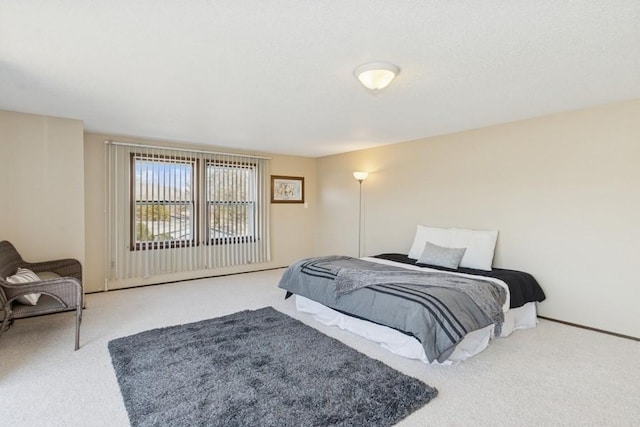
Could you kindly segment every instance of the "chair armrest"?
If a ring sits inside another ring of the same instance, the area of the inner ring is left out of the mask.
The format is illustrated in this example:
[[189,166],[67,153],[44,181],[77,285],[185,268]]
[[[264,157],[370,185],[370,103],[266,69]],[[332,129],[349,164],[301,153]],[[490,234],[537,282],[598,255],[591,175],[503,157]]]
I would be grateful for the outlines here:
[[73,259],[62,259],[60,260],[32,263],[25,262],[21,267],[30,269],[36,273],[41,272],[53,272],[62,277],[72,277],[77,279],[82,283],[82,267],[80,261]]

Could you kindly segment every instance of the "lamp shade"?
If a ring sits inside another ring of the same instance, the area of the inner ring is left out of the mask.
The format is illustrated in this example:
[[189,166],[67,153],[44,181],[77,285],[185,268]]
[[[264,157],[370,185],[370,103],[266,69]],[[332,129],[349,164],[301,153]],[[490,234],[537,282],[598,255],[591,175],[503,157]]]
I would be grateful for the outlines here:
[[368,172],[364,172],[358,171],[352,173],[355,179],[361,182],[366,179],[367,179],[368,175]]
[[354,74],[365,87],[371,90],[379,90],[384,88],[390,84],[391,82],[399,72],[399,68],[397,66],[387,63],[377,62],[375,63],[370,63],[359,66],[354,70]]

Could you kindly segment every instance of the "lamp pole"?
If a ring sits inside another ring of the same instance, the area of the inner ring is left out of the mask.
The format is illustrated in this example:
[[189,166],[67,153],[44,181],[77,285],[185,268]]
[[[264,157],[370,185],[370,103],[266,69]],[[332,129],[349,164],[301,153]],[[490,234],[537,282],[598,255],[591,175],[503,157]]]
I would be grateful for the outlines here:
[[362,229],[362,184],[364,180],[368,177],[368,172],[353,172],[353,176],[359,183],[359,205],[358,228],[358,258],[362,257],[361,256],[361,251]]
[[362,257],[361,256],[361,244],[362,222],[362,187],[363,179],[359,179],[359,206],[358,227],[358,258]]

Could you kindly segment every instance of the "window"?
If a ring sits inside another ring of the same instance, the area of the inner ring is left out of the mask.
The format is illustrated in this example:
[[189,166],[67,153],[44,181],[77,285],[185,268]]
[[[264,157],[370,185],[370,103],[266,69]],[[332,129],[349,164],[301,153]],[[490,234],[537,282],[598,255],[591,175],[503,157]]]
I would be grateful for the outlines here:
[[195,228],[194,174],[196,167],[196,159],[173,159],[160,156],[153,156],[132,154],[132,188],[133,202],[131,206],[132,226],[131,234],[132,250],[172,247],[194,244]]
[[[204,160],[206,167],[203,184],[199,185],[196,178],[200,163],[199,159],[170,158],[162,156],[155,156],[132,154],[132,188],[133,202],[131,206],[131,250],[166,248],[193,245],[197,234],[197,226],[200,222],[198,207],[204,203],[205,242],[213,244],[238,243],[252,241],[256,236],[257,221],[256,216],[257,193],[256,188],[256,165],[251,163]],[[204,194],[197,193],[198,188],[204,189]]]
[[271,258],[269,232],[269,159],[263,157],[210,152],[205,151],[108,141],[105,145],[106,217],[108,281],[115,283],[154,276],[268,262]]
[[208,229],[208,237],[210,242],[218,244],[230,242],[240,242],[249,241],[255,238],[256,222],[256,165],[248,163],[216,162],[208,162],[206,173],[206,194]]

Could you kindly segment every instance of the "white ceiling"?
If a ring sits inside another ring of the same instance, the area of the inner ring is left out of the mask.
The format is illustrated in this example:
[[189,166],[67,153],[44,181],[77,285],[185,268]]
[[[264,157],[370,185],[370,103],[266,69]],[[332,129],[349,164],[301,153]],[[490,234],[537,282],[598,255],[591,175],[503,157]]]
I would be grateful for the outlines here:
[[[640,97],[640,0],[504,0],[500,1],[294,0],[106,0],[0,0],[0,109],[81,119],[87,131],[239,148],[245,150],[317,157]],[[363,63],[383,60],[398,65],[402,71],[390,86],[378,95],[367,92],[353,75],[353,69]]]

